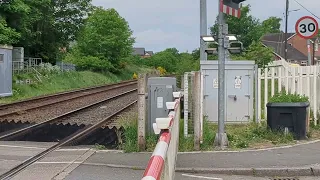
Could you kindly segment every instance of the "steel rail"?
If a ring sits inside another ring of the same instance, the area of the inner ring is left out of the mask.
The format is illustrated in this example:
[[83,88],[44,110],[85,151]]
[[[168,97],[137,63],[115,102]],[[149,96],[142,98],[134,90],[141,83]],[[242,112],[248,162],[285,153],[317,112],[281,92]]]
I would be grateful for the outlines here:
[[103,124],[110,123],[110,120],[115,116],[129,108],[136,103],[137,103],[137,101],[133,101],[133,102],[121,109],[115,112],[114,113],[103,120],[99,122],[92,126],[86,128],[68,137],[56,144],[47,149],[28,159],[4,173],[0,175],[0,179],[2,180],[6,180],[13,177],[20,172],[37,161],[45,157],[46,155],[63,146],[66,145],[70,144],[75,141],[86,136],[88,136],[96,130],[100,128]]
[[[136,82],[128,82],[130,83],[116,84],[115,84],[111,86],[107,89],[101,90],[96,92],[85,94],[80,95],[75,97],[68,98],[61,100],[60,100],[53,102],[45,104],[32,107],[19,110],[18,110],[11,112],[0,114],[0,118],[3,117],[15,114],[19,114],[19,112],[24,111],[34,110],[35,109],[52,105],[65,102],[71,100],[82,98],[88,96],[90,96],[104,92],[105,92],[116,89],[121,88],[132,85],[136,84]],[[56,97],[55,95],[54,97]],[[31,100],[30,102],[32,102]]]
[[133,83],[131,84],[134,84],[138,82],[135,80],[130,80],[128,81],[123,81],[119,83],[109,84],[107,85],[97,86],[86,88],[69,91],[62,92],[49,95],[40,96],[32,98],[19,101],[13,102],[8,104],[4,104],[0,105],[0,110],[3,110],[8,108],[11,106],[13,106],[25,103],[29,103],[35,101],[48,99],[56,97],[68,95],[84,92],[98,89],[103,88],[108,88],[108,87],[112,88],[114,86]]
[[60,120],[61,118],[72,115],[78,112],[98,105],[105,102],[116,99],[120,97],[131,93],[137,91],[137,88],[125,92],[99,101],[85,106],[68,112],[58,116],[52,118],[43,122],[31,125],[27,127],[11,132],[5,134],[0,136],[0,141],[10,140],[28,133],[31,131],[33,131],[43,127],[51,123],[53,123]]

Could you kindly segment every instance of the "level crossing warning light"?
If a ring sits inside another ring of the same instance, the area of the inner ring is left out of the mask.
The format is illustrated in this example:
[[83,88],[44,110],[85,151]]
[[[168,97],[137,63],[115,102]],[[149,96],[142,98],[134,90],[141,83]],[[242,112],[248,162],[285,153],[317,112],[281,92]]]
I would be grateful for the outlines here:
[[235,17],[240,18],[241,14],[240,7],[240,3],[244,2],[246,0],[220,0],[220,11],[224,13]]

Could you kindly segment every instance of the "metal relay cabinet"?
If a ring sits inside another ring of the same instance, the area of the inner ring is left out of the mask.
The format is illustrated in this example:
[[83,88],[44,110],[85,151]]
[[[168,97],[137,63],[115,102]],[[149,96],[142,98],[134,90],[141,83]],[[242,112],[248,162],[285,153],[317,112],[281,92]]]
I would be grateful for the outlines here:
[[[254,75],[255,61],[226,61],[225,68],[225,72],[226,96],[225,94],[226,102],[226,110],[225,112],[226,122],[236,123],[247,122],[253,117],[253,105]],[[204,100],[204,116],[207,116],[209,121],[218,122],[218,61],[201,61],[201,71],[204,76],[204,84],[203,88]]]
[[166,107],[166,102],[171,102],[174,100],[173,93],[177,90],[176,83],[176,78],[168,77],[151,77],[153,78],[148,78],[147,89],[148,87],[148,107],[147,105],[148,112],[148,116],[147,131],[149,132],[153,132],[153,129],[152,124],[155,123],[156,118],[165,117],[167,117],[169,112],[168,111]]
[[0,45],[0,97],[11,96],[12,96],[12,51],[13,47],[11,46],[4,45]]

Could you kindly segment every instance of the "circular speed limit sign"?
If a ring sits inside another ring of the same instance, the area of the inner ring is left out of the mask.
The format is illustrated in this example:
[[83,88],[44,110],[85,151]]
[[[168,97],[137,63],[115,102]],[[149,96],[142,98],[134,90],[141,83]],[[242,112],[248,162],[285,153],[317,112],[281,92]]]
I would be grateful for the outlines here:
[[301,37],[307,39],[309,39],[316,35],[318,33],[319,29],[317,20],[312,17],[308,16],[305,16],[301,18],[297,21],[295,28],[296,29],[296,33]]

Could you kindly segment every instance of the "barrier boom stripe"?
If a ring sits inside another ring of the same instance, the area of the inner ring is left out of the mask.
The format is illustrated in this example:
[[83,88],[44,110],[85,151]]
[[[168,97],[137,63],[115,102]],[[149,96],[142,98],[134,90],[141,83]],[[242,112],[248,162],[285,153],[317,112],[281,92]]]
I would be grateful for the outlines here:
[[[143,176],[142,180],[160,180],[166,157],[171,138],[171,133],[169,129],[165,129],[167,130],[162,130],[159,140],[148,163],[147,167],[143,175]],[[180,102],[180,98],[175,100],[174,112],[174,116],[176,115],[177,108]],[[174,119],[175,118],[171,115],[167,115],[171,118],[170,127],[172,127]]]
[[241,10],[240,9],[236,9],[223,4],[223,0],[221,0],[220,3],[220,11],[224,13],[235,17],[240,18],[241,14]]

